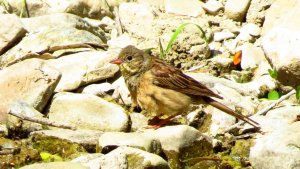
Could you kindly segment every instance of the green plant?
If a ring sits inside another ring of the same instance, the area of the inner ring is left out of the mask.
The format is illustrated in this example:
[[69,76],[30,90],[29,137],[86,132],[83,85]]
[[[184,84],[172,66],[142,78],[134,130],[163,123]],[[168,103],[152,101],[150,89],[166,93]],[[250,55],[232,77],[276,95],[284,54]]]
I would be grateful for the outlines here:
[[162,44],[160,38],[159,40],[160,56],[161,59],[165,58],[165,57],[169,52],[172,46],[178,37],[179,35],[187,25],[194,25],[199,29],[202,34],[202,38],[203,38],[206,44],[208,44],[208,40],[203,29],[198,25],[193,23],[184,23],[178,27],[177,28],[171,37],[166,48],[167,49],[163,49]]
[[299,99],[300,99],[300,86],[299,84],[296,88],[296,98]]
[[273,90],[269,91],[267,98],[268,96],[268,100],[275,100],[279,99],[281,94],[277,91],[276,90]]
[[46,162],[61,161],[62,161],[62,158],[58,155],[53,154],[55,155],[53,155],[47,152],[40,152],[40,155],[43,161]]
[[278,71],[275,69],[268,69],[269,74],[272,78],[277,79],[278,75]]
[[27,1],[26,0],[22,0],[22,7],[20,13],[20,17],[19,15],[20,19],[23,15],[24,8],[26,11],[27,17],[29,18],[30,17],[29,12],[27,5]]

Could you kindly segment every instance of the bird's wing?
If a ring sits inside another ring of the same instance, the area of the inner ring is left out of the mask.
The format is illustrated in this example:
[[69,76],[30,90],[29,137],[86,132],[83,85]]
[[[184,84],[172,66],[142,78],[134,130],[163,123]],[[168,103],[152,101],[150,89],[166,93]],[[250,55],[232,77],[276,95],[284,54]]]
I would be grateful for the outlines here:
[[222,97],[218,95],[199,82],[192,78],[186,75],[180,70],[172,66],[167,64],[161,60],[153,57],[152,61],[152,65],[151,70],[154,75],[154,84],[158,86],[178,91],[189,95],[198,96],[203,96],[214,97],[222,99]]

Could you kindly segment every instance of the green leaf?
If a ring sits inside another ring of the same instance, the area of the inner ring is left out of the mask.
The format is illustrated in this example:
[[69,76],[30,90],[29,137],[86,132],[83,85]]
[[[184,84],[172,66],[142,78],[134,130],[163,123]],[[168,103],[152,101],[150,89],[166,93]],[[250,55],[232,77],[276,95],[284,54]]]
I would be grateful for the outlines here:
[[[208,41],[204,31],[199,25],[192,23],[184,23],[178,27],[175,31],[171,37],[167,46],[165,50],[163,50],[161,57],[164,58],[169,52],[172,46],[176,40],[178,36],[183,30],[186,26],[191,24],[196,26],[201,32],[204,40],[207,45],[208,43]],[[162,47],[159,48],[162,49]],[[160,45],[161,47],[161,42]]]
[[275,69],[268,69],[269,74],[272,78],[277,79],[278,75],[278,71]]
[[296,87],[296,98],[299,99],[300,99],[300,85]]
[[280,98],[280,96],[279,92],[278,92],[275,90],[271,90],[270,92],[269,90],[268,96],[268,100],[276,100]]
[[48,162],[52,161],[50,162],[55,161],[62,161],[63,160],[60,156],[55,154],[53,155],[47,152],[40,152],[40,155],[42,159],[42,161]]
[[45,152],[40,152],[40,155],[43,161],[47,161],[51,158],[52,154]]

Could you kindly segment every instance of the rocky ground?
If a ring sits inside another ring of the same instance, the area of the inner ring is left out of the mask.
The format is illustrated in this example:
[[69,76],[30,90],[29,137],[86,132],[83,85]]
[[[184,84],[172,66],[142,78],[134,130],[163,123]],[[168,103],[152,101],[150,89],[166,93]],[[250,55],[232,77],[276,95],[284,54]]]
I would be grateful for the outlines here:
[[[169,168],[176,169],[185,168],[198,169],[213,168],[296,169],[300,168],[300,122],[300,107],[295,91],[300,81],[300,56],[298,51],[300,35],[299,29],[300,1],[294,0],[164,0],[139,0],[135,1],[109,0],[75,0],[71,1],[51,0],[0,0],[0,7],[0,164],[0,168],[45,169],[58,169],[62,168],[85,169],[114,168],[118,169],[137,168]],[[118,66],[108,63],[118,56],[119,50],[128,45],[134,45],[142,49],[151,49],[152,55],[159,55],[159,40],[165,50],[175,30],[184,23],[189,23],[178,37],[164,60],[175,66],[221,95],[224,99],[220,101],[238,112],[249,116],[260,124],[261,130],[256,132],[249,125],[241,123],[236,124],[237,120],[221,111],[205,105],[193,106],[187,116],[178,117],[173,124],[156,130],[145,128],[149,119],[147,113],[129,109],[131,102],[130,96],[123,79],[120,75]],[[282,94],[279,100],[268,99],[267,94],[275,90]],[[271,77],[268,70],[276,70],[277,77]],[[204,36],[195,24],[202,28],[208,41],[204,41]]]

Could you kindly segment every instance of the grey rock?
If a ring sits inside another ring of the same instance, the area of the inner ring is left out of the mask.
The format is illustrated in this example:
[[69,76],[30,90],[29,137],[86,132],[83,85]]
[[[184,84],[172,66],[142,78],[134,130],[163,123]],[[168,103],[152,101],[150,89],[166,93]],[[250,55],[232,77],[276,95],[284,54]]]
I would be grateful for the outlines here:
[[113,132],[105,132],[99,139],[99,146],[100,150],[107,146],[115,146],[113,145],[122,146],[127,146],[137,148],[147,152],[157,154],[159,155],[161,152],[161,146],[159,141],[146,135],[143,135],[143,133],[131,133]]
[[106,131],[127,131],[128,127],[129,119],[124,109],[118,105],[109,102],[99,97],[93,95],[87,94],[76,94],[70,93],[62,92],[55,95],[51,103],[49,110],[49,119],[56,122],[66,124],[71,124],[75,126],[80,129],[88,129]]
[[87,43],[98,44],[102,44],[102,40],[98,37],[91,33],[84,30],[79,30],[75,28],[71,27],[61,28],[63,27],[57,27],[55,28],[43,30],[29,34],[22,39],[23,40],[0,57],[0,67],[2,68],[13,64],[19,61],[34,57],[42,58],[46,58],[46,59],[55,57],[52,54],[53,52],[64,49],[69,49],[66,47],[64,47],[51,51],[46,52],[52,47],[56,47],[66,46],[72,44],[80,44]]
[[20,168],[21,169],[64,169],[68,168],[77,169],[89,169],[88,167],[84,167],[84,166],[78,163],[68,162],[51,162],[47,163],[38,163],[25,166]]
[[298,122],[289,125],[284,127],[280,126],[276,131],[266,134],[255,140],[255,144],[250,151],[250,155],[249,159],[253,167],[257,169],[266,169],[264,168],[272,169],[285,168],[292,169],[296,169],[300,167],[300,163],[299,136],[298,132],[300,128],[300,123]]
[[55,90],[56,92],[67,91],[71,91],[76,89],[83,85],[89,84],[98,81],[106,79],[112,77],[119,69],[117,65],[111,64],[109,63],[115,56],[108,51],[89,51],[85,52],[81,52],[61,57],[60,58],[47,60],[46,63],[60,71],[62,73],[62,77],[58,85]]
[[12,14],[0,14],[0,25],[4,25],[6,26],[1,26],[0,31],[0,55],[7,51],[8,49],[14,45],[23,37],[24,37],[27,31],[26,30],[22,24],[20,20],[16,15]]
[[168,126],[160,128],[156,130],[146,130],[144,134],[150,136],[148,137],[153,137],[161,142],[162,147],[163,151],[168,159],[169,164],[171,168],[180,168],[184,166],[182,161],[193,158],[205,156],[209,156],[212,152],[212,139],[204,135],[200,132],[192,127],[185,125],[178,125],[176,126]]
[[[59,145],[54,145],[58,142],[66,142],[69,143],[64,146],[68,146],[68,144],[74,145],[76,144],[81,146],[87,151],[95,151],[98,142],[98,138],[103,134],[103,132],[95,130],[86,130],[80,129],[73,131],[74,130],[60,129],[54,129],[50,130],[43,130],[32,132],[30,135],[33,142],[38,144],[40,142],[47,142],[47,140],[54,140],[51,142],[49,142],[47,146],[51,147],[58,146],[59,148]],[[64,149],[62,148],[68,149],[69,147],[60,147],[60,149]],[[52,145],[49,144],[54,144]],[[39,145],[42,146],[44,145]]]
[[140,168],[149,168],[164,169],[168,169],[170,168],[165,160],[161,157],[157,155],[143,151],[139,149],[128,147],[120,147],[103,156],[101,156],[100,164],[101,168],[111,168],[126,169],[131,168],[129,169]]
[[0,71],[0,94],[1,92],[0,99],[2,100],[0,104],[0,121],[2,122],[6,120],[9,107],[9,105],[16,101],[21,100],[27,103],[32,106],[40,112],[42,112],[47,103],[49,99],[52,95],[57,84],[58,84],[61,74],[56,70],[50,67],[41,60],[37,59],[29,59],[6,68]]
[[236,0],[227,0],[225,6],[225,14],[227,17],[236,21],[240,21],[241,23],[245,17],[248,9],[250,5],[251,0],[242,0],[244,1]]
[[[27,135],[28,133],[39,130],[42,130],[42,126],[41,124],[28,121],[24,120],[24,121],[19,118],[12,115],[9,115],[8,118],[6,125],[10,132],[21,133],[23,134],[21,134],[23,137]],[[32,118],[43,118],[43,114],[42,114],[31,106],[24,102],[19,101],[15,101],[17,102],[12,103],[9,108],[11,112],[12,112],[19,115]],[[14,135],[18,135],[9,133],[7,134]]]

